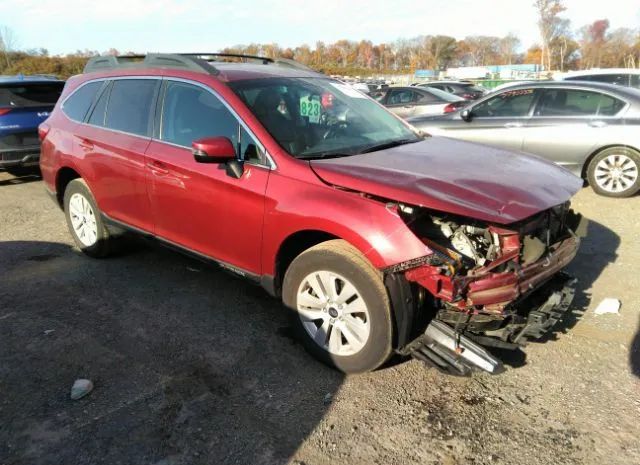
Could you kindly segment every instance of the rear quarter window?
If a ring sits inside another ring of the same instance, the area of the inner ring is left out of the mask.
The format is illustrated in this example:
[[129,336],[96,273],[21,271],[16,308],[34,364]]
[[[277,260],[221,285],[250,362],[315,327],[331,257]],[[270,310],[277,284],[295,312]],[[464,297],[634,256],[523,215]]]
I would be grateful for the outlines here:
[[79,88],[68,97],[64,102],[61,110],[71,119],[78,122],[83,122],[85,117],[95,98],[98,91],[103,84],[102,80],[97,82],[91,82],[84,85]]

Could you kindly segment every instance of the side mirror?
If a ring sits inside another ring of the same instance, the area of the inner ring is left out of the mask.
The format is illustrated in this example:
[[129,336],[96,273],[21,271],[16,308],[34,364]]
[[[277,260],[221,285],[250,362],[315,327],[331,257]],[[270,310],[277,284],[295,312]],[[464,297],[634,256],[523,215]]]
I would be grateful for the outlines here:
[[235,149],[231,140],[226,137],[208,137],[196,140],[192,142],[192,152],[195,160],[200,163],[223,163],[228,162],[237,158]]
[[467,108],[467,109],[462,110],[461,114],[460,115],[462,119],[463,120],[467,122],[471,121],[472,117],[472,113],[470,109]]

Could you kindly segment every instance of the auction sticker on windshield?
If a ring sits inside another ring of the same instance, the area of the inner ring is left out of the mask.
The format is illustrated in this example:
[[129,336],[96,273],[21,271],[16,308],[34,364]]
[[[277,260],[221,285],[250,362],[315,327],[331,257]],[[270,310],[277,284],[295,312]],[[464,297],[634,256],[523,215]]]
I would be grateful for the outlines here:
[[310,123],[317,124],[319,123],[321,111],[321,104],[319,99],[316,97],[305,96],[300,98],[300,115],[304,117],[308,117]]

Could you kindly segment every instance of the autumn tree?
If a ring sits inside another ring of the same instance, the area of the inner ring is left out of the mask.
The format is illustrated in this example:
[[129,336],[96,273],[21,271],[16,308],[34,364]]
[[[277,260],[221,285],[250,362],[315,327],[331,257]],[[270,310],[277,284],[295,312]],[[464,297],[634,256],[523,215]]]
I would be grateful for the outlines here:
[[558,35],[558,31],[562,26],[562,18],[559,17],[559,14],[566,10],[562,0],[535,0],[533,5],[538,15],[538,24],[541,40],[541,59],[540,64],[548,70],[551,68],[551,60],[550,45],[554,38]]
[[583,68],[601,67],[602,60],[609,24],[608,19],[595,20],[592,24],[582,27],[581,31],[580,50],[582,60],[581,64]]

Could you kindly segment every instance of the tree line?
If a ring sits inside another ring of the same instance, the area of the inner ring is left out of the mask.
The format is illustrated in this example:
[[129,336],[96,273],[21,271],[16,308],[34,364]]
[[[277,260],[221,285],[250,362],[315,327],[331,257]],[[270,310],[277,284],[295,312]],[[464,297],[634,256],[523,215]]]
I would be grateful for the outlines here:
[[[282,47],[274,43],[240,45],[224,48],[222,52],[294,59],[323,73],[345,75],[408,74],[418,69],[444,70],[450,67],[519,64],[539,64],[546,70],[563,71],[596,67],[640,67],[640,31],[626,28],[611,29],[608,19],[601,19],[577,29],[573,29],[569,20],[561,16],[565,10],[562,0],[535,0],[533,4],[537,14],[541,41],[522,52],[520,39],[513,33],[503,37],[479,35],[471,35],[459,40],[448,35],[426,35],[377,44],[369,40],[339,40],[333,43],[317,42],[312,46],[305,44],[294,47]],[[100,52],[90,50],[81,50],[62,56],[51,56],[46,49],[19,51],[15,49],[15,36],[9,28],[0,26],[0,74],[52,74],[64,78],[81,72],[87,60]],[[122,54],[114,48],[102,54]]]

